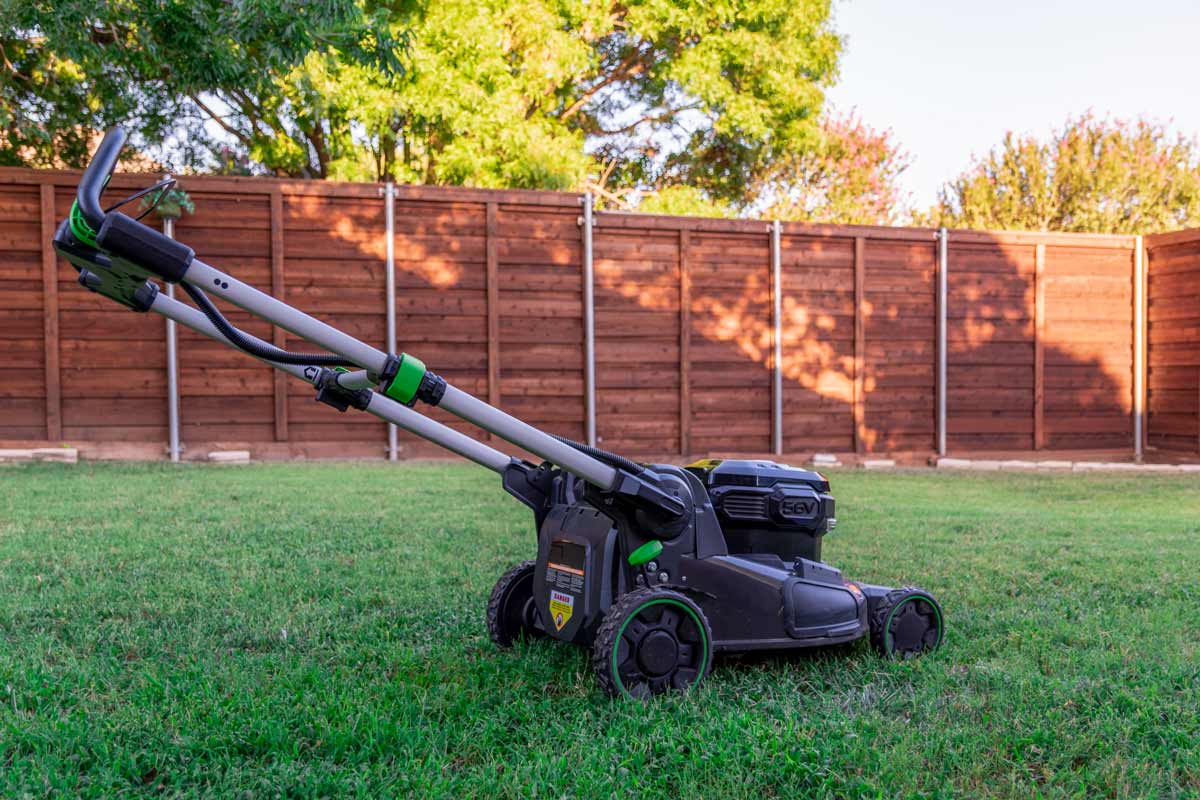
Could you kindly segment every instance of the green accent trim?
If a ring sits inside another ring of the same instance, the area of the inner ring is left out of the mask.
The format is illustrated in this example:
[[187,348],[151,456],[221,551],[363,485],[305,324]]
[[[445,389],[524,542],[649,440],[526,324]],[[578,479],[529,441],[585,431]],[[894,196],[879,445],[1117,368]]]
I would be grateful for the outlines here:
[[75,238],[84,243],[92,247],[96,247],[96,231],[94,231],[84,218],[78,206],[77,199],[72,205],[69,214],[69,223],[70,229]]
[[617,653],[624,631],[633,618],[646,609],[656,605],[667,604],[680,608],[688,614],[695,624],[702,637],[702,660],[698,672],[697,683],[702,680],[706,672],[709,658],[709,641],[707,632],[704,625],[694,611],[686,605],[672,598],[660,598],[646,603],[640,606],[628,616],[619,629],[611,654],[611,667],[614,680],[624,697],[628,699],[634,699],[624,685],[621,679],[617,662]]
[[385,389],[384,394],[406,405],[410,405],[414,400],[419,387],[426,371],[424,363],[417,358],[403,352],[400,357],[400,364],[396,375]]
[[932,597],[924,593],[911,593],[901,602],[895,605],[884,622],[884,635],[885,647],[890,655],[893,643],[890,627],[891,621],[898,610],[906,604],[916,599],[922,599],[929,603],[933,609],[937,619],[938,629],[938,638],[930,651],[940,648],[944,635],[944,624],[941,609]]
[[652,540],[643,544],[630,553],[627,559],[628,563],[633,566],[640,566],[659,556],[663,549],[662,541],[657,540]]

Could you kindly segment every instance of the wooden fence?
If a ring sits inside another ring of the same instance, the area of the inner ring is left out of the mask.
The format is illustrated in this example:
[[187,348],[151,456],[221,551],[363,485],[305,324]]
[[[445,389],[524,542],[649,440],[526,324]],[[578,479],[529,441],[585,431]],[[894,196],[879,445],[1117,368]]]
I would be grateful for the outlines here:
[[1145,237],[1148,262],[1148,369],[1147,378],[1148,444],[1163,450],[1200,453],[1200,229]]
[[[600,212],[594,227],[596,420],[599,445],[637,455],[765,454],[772,450],[772,252],[768,223]],[[949,452],[1060,450],[1133,451],[1135,236],[948,232],[946,435]],[[395,236],[398,342],[456,385],[556,434],[584,436],[585,410],[581,196],[563,193],[396,187]],[[815,452],[928,454],[936,450],[938,241],[933,229],[783,224],[781,239],[783,453],[795,456]],[[72,200],[76,173],[3,169],[0,180],[0,445],[68,441],[101,456],[161,457],[167,436],[164,320],[133,314],[76,286],[74,270],[56,260],[47,242]],[[185,181],[198,207],[175,230],[203,258],[379,346],[385,334],[385,218],[380,185],[196,176]],[[382,456],[387,436],[382,422],[315,404],[310,389],[186,330],[179,340],[182,439],[191,458],[215,448],[248,447],[259,457]],[[234,323],[283,345],[284,336],[234,310]],[[404,455],[431,454],[430,446],[401,434]],[[116,176],[113,189],[145,185],[146,176]],[[474,430],[434,409],[433,416],[463,430]]]

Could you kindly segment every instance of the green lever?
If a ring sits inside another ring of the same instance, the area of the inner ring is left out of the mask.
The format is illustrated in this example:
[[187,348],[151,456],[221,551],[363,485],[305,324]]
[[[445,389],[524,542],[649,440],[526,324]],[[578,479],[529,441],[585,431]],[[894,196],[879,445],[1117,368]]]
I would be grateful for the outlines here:
[[651,540],[640,546],[630,553],[627,559],[629,564],[633,566],[639,566],[648,562],[658,557],[661,553],[663,549],[663,545],[661,541],[657,540]]

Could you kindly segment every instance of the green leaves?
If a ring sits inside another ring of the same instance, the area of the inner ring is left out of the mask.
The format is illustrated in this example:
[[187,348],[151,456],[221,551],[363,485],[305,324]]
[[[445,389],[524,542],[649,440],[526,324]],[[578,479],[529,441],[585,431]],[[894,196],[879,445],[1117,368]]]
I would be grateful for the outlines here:
[[139,205],[140,211],[145,212],[151,210],[161,219],[179,219],[185,213],[195,213],[195,205],[190,195],[183,189],[176,187],[165,187],[143,197]]
[[[208,166],[202,153],[215,139],[203,125],[210,118],[245,150],[258,150],[272,160],[262,162],[268,169],[304,170],[310,163],[295,152],[311,143],[320,126],[288,103],[284,80],[313,53],[327,53],[347,65],[366,65],[381,80],[394,80],[402,71],[403,35],[380,23],[381,16],[350,0],[238,0],[166,1],[149,3],[107,2],[21,2],[6,0],[0,6],[0,48],[15,68],[0,71],[0,161],[45,166],[82,166],[87,160],[87,145],[95,131],[120,122],[133,130],[135,148],[160,148],[172,135],[185,143],[179,149],[192,166]],[[279,136],[293,138],[293,147],[280,145]],[[18,65],[9,53],[20,54]]]
[[817,123],[824,91],[834,76],[840,41],[831,29],[829,0],[725,0],[718,2],[519,0],[412,2],[261,0],[36,3],[0,0],[15,9],[2,43],[31,52],[29,68],[42,75],[69,64],[65,77],[0,83],[6,101],[0,114],[19,110],[21,122],[1,125],[13,141],[0,154],[11,163],[82,165],[90,132],[120,120],[135,130],[135,146],[169,154],[200,170],[251,169],[293,176],[559,189],[594,187],[618,193],[692,183],[716,206],[736,211],[750,202],[747,187],[779,159],[796,155],[820,142]]
[[820,141],[810,149],[777,159],[750,188],[764,216],[775,219],[848,224],[896,224],[909,205],[899,188],[898,178],[909,165],[909,159],[892,140],[891,131],[875,131],[855,116],[830,116],[822,120]]
[[943,189],[931,215],[936,223],[959,227],[1117,233],[1150,233],[1200,225],[1200,143],[1194,138],[1170,134],[1164,125],[1143,119],[1131,122],[1098,118],[1089,113],[1069,121],[1047,141],[1007,134],[1002,143]]

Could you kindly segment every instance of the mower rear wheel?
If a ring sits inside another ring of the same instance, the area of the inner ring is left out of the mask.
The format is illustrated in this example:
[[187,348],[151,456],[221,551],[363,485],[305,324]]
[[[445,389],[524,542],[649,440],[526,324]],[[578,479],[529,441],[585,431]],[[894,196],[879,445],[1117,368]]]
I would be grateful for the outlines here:
[[879,601],[870,617],[870,629],[872,645],[881,656],[903,659],[912,658],[937,649],[940,645],[944,634],[942,610],[930,592],[910,586],[891,590]]
[[701,681],[710,669],[712,658],[712,638],[709,623],[699,606],[681,593],[661,588],[647,588],[625,593],[609,610],[598,629],[593,645],[593,666],[600,685],[609,696],[642,699],[669,691],[684,691]]
[[518,563],[499,578],[492,591],[487,608],[487,625],[490,637],[499,648],[506,648],[522,637],[533,638],[544,636],[543,631],[536,627],[537,611],[533,596],[533,587],[536,562],[529,560]]

